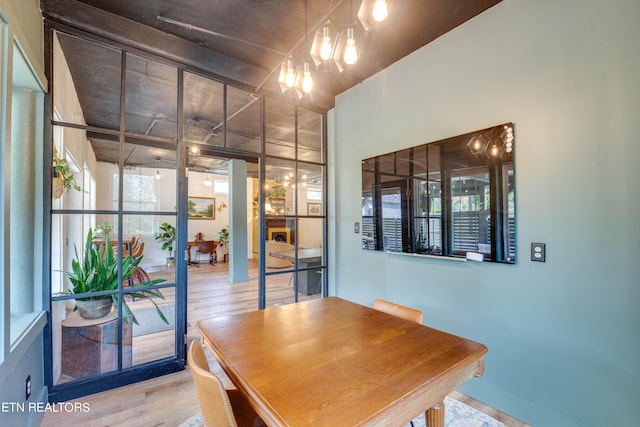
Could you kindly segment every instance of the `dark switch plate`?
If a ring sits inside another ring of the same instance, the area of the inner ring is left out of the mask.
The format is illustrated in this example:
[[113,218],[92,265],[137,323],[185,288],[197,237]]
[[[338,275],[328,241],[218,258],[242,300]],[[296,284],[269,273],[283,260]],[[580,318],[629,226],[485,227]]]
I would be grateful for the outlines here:
[[546,254],[546,247],[545,243],[537,243],[533,242],[535,243],[531,243],[531,259],[532,261],[541,262],[545,262]]

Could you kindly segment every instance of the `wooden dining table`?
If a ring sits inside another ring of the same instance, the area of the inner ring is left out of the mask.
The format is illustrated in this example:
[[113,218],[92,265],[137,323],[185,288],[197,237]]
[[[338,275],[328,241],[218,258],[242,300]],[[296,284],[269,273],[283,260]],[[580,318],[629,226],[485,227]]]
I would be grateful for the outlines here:
[[428,409],[429,427],[444,425],[444,411],[441,405],[446,395],[470,379],[482,375],[487,348],[482,344],[396,317],[337,297],[327,297],[298,303],[198,321],[196,327],[206,345],[235,385],[269,426],[402,426]]

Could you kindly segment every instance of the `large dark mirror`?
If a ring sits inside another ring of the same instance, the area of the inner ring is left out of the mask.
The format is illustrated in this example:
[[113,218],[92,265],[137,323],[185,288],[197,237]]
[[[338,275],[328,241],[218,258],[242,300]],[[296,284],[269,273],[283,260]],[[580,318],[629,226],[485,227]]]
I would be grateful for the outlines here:
[[515,174],[513,160],[514,140],[512,122],[501,125],[371,158],[362,161],[362,245],[364,249],[431,256],[439,256],[507,263],[516,263],[515,233]]

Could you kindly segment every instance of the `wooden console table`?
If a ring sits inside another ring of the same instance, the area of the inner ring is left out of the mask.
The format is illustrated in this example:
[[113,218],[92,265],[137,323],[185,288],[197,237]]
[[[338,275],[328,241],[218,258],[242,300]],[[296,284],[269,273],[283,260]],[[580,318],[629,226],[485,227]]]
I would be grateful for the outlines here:
[[[117,312],[113,311],[101,319],[85,319],[76,314],[62,321],[61,374],[74,379],[87,377],[118,369],[118,331]],[[132,365],[132,330],[131,323],[123,322],[122,360],[122,367],[128,367]]]

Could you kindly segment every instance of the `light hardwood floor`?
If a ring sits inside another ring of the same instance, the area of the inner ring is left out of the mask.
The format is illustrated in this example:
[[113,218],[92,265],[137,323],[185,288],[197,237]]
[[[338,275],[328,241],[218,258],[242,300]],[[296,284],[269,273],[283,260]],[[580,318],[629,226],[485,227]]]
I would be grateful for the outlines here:
[[[85,412],[46,412],[42,426],[91,426],[96,427],[115,426],[138,427],[163,426],[171,427],[179,425],[200,411],[189,368],[183,371],[80,398],[73,401],[88,404],[89,410]],[[228,264],[220,263],[216,266],[206,264],[189,268],[188,315],[188,340],[200,337],[193,325],[197,320],[257,309],[257,266],[253,261],[250,265],[250,282],[234,284],[228,284]],[[135,337],[133,345],[134,365],[160,356],[165,356],[173,351],[173,330]],[[282,304],[290,302],[293,296],[290,279],[291,272],[276,276],[272,276],[267,280],[268,300],[271,304]],[[499,420],[509,427],[526,427],[526,424],[457,392],[449,395]],[[234,386],[209,354],[210,368],[221,376],[229,389]],[[175,295],[172,290],[166,289],[162,291],[165,297],[164,305],[172,304]],[[142,308],[145,302],[141,301],[138,308]]]

